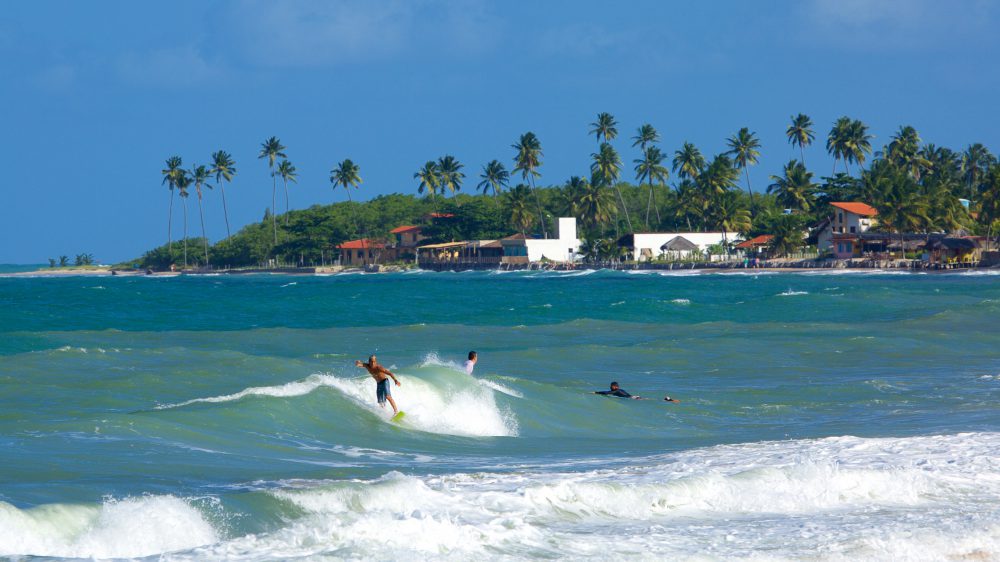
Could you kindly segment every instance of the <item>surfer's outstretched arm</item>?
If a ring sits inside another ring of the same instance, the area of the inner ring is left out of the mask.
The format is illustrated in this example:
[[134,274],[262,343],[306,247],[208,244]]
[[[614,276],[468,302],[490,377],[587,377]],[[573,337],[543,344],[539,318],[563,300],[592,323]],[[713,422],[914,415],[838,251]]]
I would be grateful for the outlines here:
[[394,374],[387,369],[382,368],[382,372],[392,378],[393,381],[395,382],[396,386],[401,386],[401,384]]

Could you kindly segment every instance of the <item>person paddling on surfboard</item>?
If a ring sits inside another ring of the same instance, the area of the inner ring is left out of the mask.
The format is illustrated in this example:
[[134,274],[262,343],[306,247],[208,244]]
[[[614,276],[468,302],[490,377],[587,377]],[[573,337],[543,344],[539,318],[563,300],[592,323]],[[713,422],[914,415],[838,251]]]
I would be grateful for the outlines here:
[[[594,394],[634,399],[639,400],[644,399],[641,397],[632,395],[623,389],[622,390],[617,382],[610,382],[610,390],[606,391],[595,391]],[[681,401],[671,398],[670,396],[666,396],[663,401],[679,403]]]
[[387,400],[392,407],[394,412],[394,416],[400,413],[391,394],[389,380],[390,376],[397,386],[402,385],[395,375],[378,363],[375,355],[371,355],[367,363],[363,363],[359,360],[354,361],[356,366],[365,368],[375,380],[377,384],[376,393],[377,400],[380,406],[384,408]]
[[593,393],[599,395],[620,397],[624,398],[639,399],[642,397],[638,396],[634,396],[629,393],[623,389],[621,389],[618,382],[610,382],[610,390],[604,391],[596,391]]

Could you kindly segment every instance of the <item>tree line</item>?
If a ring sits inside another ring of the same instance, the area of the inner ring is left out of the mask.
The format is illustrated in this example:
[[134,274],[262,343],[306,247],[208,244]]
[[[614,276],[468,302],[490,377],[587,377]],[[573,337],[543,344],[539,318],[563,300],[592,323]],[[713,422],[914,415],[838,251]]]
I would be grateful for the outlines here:
[[[220,150],[211,155],[212,164],[183,168],[180,156],[167,158],[161,181],[169,190],[167,244],[147,253],[141,262],[162,268],[181,259],[181,265],[241,266],[278,262],[302,265],[331,262],[337,245],[352,238],[385,239],[390,229],[401,224],[426,223],[432,241],[496,238],[518,232],[549,237],[556,216],[576,216],[589,247],[602,247],[598,241],[637,231],[722,231],[728,245],[733,238],[773,233],[777,252],[790,252],[803,245],[805,228],[826,217],[830,201],[863,201],[879,210],[879,228],[894,232],[948,232],[963,230],[992,236],[1000,225],[1000,163],[983,144],[972,144],[960,152],[924,142],[912,126],[901,126],[881,149],[875,150],[867,124],[845,116],[833,122],[824,146],[835,162],[829,176],[818,177],[806,166],[806,152],[818,139],[811,119],[802,113],[791,117],[784,139],[799,151],[799,158],[788,161],[763,190],[754,191],[748,169],[759,162],[762,142],[756,133],[744,126],[726,140],[727,150],[707,158],[693,143],[685,142],[669,156],[660,146],[660,133],[649,123],[638,126],[631,138],[633,183],[625,180],[626,164],[614,143],[619,137],[618,123],[610,113],[599,113],[588,129],[596,143],[587,174],[572,176],[560,184],[538,187],[545,158],[540,138],[527,131],[512,144],[511,168],[496,158],[483,165],[473,186],[480,195],[463,194],[467,178],[464,164],[451,154],[427,161],[412,174],[417,195],[382,195],[362,204],[354,202],[351,192],[362,184],[360,165],[346,158],[330,170],[331,186],[346,190],[347,202],[295,211],[289,209],[288,183],[297,183],[297,173],[277,136],[261,142],[258,158],[267,162],[273,196],[261,222],[246,226],[234,236],[230,230],[224,188],[238,172],[230,153]],[[203,190],[219,186],[228,235],[210,249],[204,226]],[[187,199],[192,188],[197,195],[202,237],[189,240],[187,229]],[[174,193],[182,197],[184,235],[178,243],[172,240]],[[284,186],[285,209],[280,221],[276,210],[278,178]],[[200,255],[189,255],[188,242],[201,246]],[[454,216],[426,221],[431,213]]]

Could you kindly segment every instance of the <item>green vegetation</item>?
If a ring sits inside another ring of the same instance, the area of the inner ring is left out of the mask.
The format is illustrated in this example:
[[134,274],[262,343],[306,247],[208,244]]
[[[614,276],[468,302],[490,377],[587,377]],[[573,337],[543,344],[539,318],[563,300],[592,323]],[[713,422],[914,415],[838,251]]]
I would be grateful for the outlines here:
[[[803,113],[793,116],[785,134],[789,143],[800,150],[800,158],[789,161],[764,192],[753,193],[747,168],[758,163],[763,146],[757,134],[744,127],[727,140],[728,150],[708,160],[694,144],[685,141],[671,159],[658,145],[661,136],[651,124],[641,124],[632,140],[636,185],[621,181],[622,157],[612,143],[619,134],[613,115],[602,112],[590,126],[598,147],[591,157],[589,176],[571,176],[564,184],[536,185],[543,159],[542,144],[533,132],[523,133],[513,145],[512,170],[496,159],[483,164],[475,196],[462,192],[465,165],[450,154],[428,161],[413,174],[416,195],[383,195],[363,203],[354,202],[351,191],[361,186],[361,166],[346,158],[331,171],[330,183],[347,191],[348,201],[289,211],[287,183],[297,181],[296,169],[286,158],[284,145],[274,136],[262,143],[258,158],[267,160],[272,179],[272,200],[261,221],[230,235],[226,210],[227,238],[210,247],[206,238],[201,200],[212,174],[220,187],[234,179],[236,164],[224,150],[212,154],[212,167],[198,166],[184,171],[180,157],[167,158],[161,181],[170,191],[167,244],[150,251],[134,262],[144,267],[196,266],[229,267],[333,264],[339,244],[356,238],[390,241],[390,229],[406,224],[422,225],[430,243],[467,239],[493,239],[516,233],[549,235],[558,216],[577,216],[588,257],[605,261],[620,259],[609,240],[634,231],[631,214],[645,208],[643,227],[650,231],[720,231],[726,233],[727,247],[738,237],[773,234],[772,249],[781,256],[801,250],[806,230],[828,216],[830,201],[862,201],[879,211],[879,228],[889,232],[951,232],[959,230],[993,236],[1000,227],[1000,164],[985,146],[973,143],[962,153],[924,142],[913,127],[903,125],[882,149],[874,153],[867,124],[845,116],[835,120],[824,144],[834,163],[831,177],[819,177],[805,165],[805,152],[816,138],[811,119]],[[198,191],[203,237],[188,239],[186,202],[191,184]],[[184,214],[184,237],[172,241],[173,191],[181,195]],[[286,211],[280,222],[275,211],[277,175],[284,181]],[[202,256],[188,256],[188,243],[202,245]],[[510,187],[511,174],[519,175],[521,183]],[[739,187],[740,175],[744,176],[746,191]],[[671,171],[678,180],[668,187]]]

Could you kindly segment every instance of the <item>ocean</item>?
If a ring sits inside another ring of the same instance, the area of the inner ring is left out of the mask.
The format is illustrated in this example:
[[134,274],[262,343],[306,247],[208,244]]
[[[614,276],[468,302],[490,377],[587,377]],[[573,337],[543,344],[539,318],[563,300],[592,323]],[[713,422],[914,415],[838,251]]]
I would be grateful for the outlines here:
[[[1000,558],[1000,277],[992,274],[624,272],[582,270],[570,272],[482,272],[312,276],[0,277],[0,557],[179,560],[990,560]],[[352,362],[374,353],[403,383],[391,391],[406,417],[398,424],[375,401],[375,383]],[[613,380],[647,401],[594,396]],[[461,366],[469,349],[481,358],[472,377]]]

